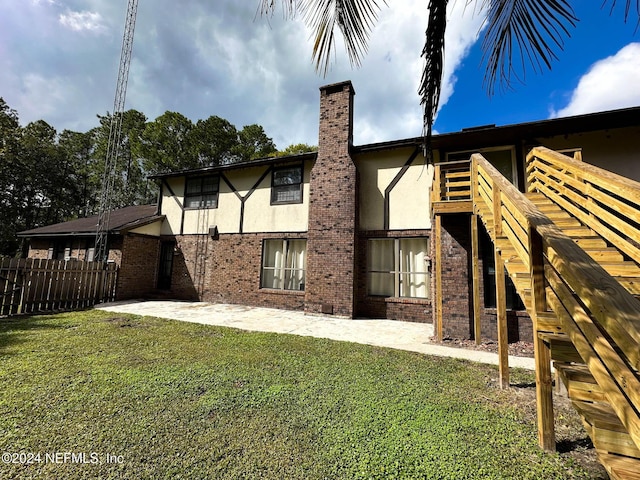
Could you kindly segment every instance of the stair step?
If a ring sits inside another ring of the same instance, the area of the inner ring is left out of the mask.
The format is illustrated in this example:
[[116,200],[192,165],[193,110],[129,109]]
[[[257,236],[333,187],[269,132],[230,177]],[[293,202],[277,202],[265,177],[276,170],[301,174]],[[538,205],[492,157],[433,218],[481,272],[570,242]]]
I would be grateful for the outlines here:
[[565,334],[558,334],[544,333],[540,332],[538,336],[550,345],[551,353],[551,358],[554,362],[584,364],[584,361],[574,346]]
[[586,250],[601,249],[607,248],[608,246],[607,242],[597,235],[581,237],[572,237],[573,241],[582,248]]
[[607,471],[610,477],[615,480],[640,480],[640,460],[623,456],[606,453],[602,453],[598,452],[598,458]]
[[570,399],[578,401],[607,402],[606,394],[604,393],[591,374],[586,365],[570,364],[559,362],[554,362],[554,367],[562,380],[567,390],[568,395]]
[[589,256],[598,262],[616,263],[620,262],[624,262],[624,258],[622,254],[616,249],[611,247],[599,248],[584,248],[583,248]]
[[583,423],[596,449],[605,452],[628,456],[636,459],[640,459],[640,451],[611,407],[606,403],[595,402],[575,401],[571,400],[573,405],[583,419]]
[[627,290],[631,293],[636,296],[640,295],[640,277],[617,277],[616,280]]
[[616,277],[631,277],[636,278],[640,277],[640,268],[635,262],[627,261],[622,262],[613,262],[599,263],[611,276]]
[[555,313],[551,311],[547,312],[541,312],[537,313],[537,319],[536,330],[539,332],[548,332],[556,334],[563,334],[562,327]]

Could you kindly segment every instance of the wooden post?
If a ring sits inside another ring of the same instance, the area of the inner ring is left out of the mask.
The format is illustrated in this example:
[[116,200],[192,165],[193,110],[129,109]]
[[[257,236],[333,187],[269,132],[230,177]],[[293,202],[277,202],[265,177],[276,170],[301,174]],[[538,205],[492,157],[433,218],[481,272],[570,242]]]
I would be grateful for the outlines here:
[[480,288],[479,259],[480,255],[479,249],[478,228],[479,219],[478,210],[478,204],[481,199],[478,190],[478,165],[472,154],[470,161],[470,181],[471,199],[473,203],[473,213],[471,217],[471,222],[472,272],[472,291],[474,335],[477,346],[481,343]]
[[497,185],[493,184],[492,187],[493,214],[494,234],[494,238],[498,240],[498,237],[502,236],[502,205],[501,190]]
[[437,341],[441,342],[443,339],[442,296],[442,223],[441,215],[436,215],[435,218],[434,232],[435,250],[435,292],[434,305],[436,312],[436,319],[435,332]]
[[501,388],[509,388],[509,382],[508,347],[508,336],[506,306],[506,291],[505,266],[499,250],[494,248],[495,262],[496,303],[497,317],[498,350],[499,358],[499,383]]
[[441,168],[439,164],[434,165],[434,180],[433,184],[432,193],[431,204],[442,201],[441,194]]
[[476,344],[481,344],[481,323],[480,300],[479,264],[479,258],[480,254],[479,250],[478,233],[478,215],[472,213],[471,218],[471,228],[472,266],[472,293],[474,336]]
[[547,451],[556,451],[554,417],[553,396],[550,346],[539,336],[537,317],[539,313],[546,313],[547,305],[545,287],[543,246],[541,237],[534,228],[528,228],[532,301],[534,347],[536,382],[537,425],[538,429],[539,446]]

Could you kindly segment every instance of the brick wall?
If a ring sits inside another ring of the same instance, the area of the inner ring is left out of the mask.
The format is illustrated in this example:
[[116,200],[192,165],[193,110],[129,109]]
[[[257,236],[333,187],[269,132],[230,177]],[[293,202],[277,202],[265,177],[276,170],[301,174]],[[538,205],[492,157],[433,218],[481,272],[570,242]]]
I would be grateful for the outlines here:
[[356,168],[351,156],[353,103],[354,90],[350,82],[345,82],[320,88],[320,112],[318,157],[311,172],[309,206],[307,285],[305,300],[305,311],[312,313],[330,313],[341,316],[352,317],[354,313],[355,249],[357,195]]
[[[470,216],[466,215],[445,215],[442,219],[442,282],[443,298],[442,302],[443,332],[444,337],[471,339],[473,334],[472,288],[470,274],[471,256]],[[509,311],[507,316],[508,336],[510,342],[519,341],[532,341],[532,323],[526,312]],[[483,261],[481,256],[479,267],[480,271],[481,333],[483,339],[497,339],[497,320],[495,308],[484,308],[484,291],[485,287],[482,273]],[[481,244],[481,249],[494,248],[488,237]]]
[[442,305],[443,333],[444,337],[463,338],[469,338],[473,331],[471,301],[470,274],[469,264],[471,247],[470,234],[470,221],[468,215],[447,215],[442,218],[441,248],[442,256],[441,260],[442,278]]
[[260,282],[262,255],[262,244],[264,239],[307,238],[302,234],[247,234],[221,234],[214,239],[206,235],[184,235],[175,237],[177,253],[174,257],[172,279],[170,292],[174,298],[197,300],[211,302],[237,304],[296,310],[303,310],[304,304],[305,292],[268,289],[260,289]]
[[[116,300],[138,298],[154,291],[157,284],[158,265],[160,242],[159,238],[144,235],[126,234],[121,241],[121,247],[118,251],[110,249],[110,259],[112,254],[121,257],[115,261],[120,265],[116,290]],[[109,245],[114,248],[117,245]]]

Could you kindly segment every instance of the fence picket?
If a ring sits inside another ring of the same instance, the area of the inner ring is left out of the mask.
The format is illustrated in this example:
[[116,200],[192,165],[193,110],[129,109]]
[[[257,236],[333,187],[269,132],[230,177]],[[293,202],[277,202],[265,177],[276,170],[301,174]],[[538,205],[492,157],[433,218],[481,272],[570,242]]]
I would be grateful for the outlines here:
[[97,262],[71,261],[64,261],[45,259],[22,259],[0,258],[0,316],[85,308],[102,302],[115,300],[115,289],[118,270],[117,265]]

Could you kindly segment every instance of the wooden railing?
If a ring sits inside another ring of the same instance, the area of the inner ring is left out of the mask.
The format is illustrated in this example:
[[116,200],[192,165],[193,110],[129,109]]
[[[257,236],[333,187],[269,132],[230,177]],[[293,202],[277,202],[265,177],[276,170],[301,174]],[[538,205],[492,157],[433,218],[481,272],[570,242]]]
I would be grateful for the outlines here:
[[[528,178],[531,192],[541,193],[628,256],[619,265],[602,265],[581,247],[478,153],[471,156],[470,177],[473,212],[482,219],[496,248],[496,277],[498,304],[498,330],[501,364],[506,361],[506,317],[500,296],[501,273],[505,271],[501,251],[508,249],[528,285],[518,290],[534,323],[539,438],[542,448],[555,449],[551,367],[550,336],[559,335],[570,340],[589,370],[636,446],[640,447],[640,303],[634,296],[633,281],[624,286],[610,274],[635,268],[640,255],[638,229],[640,217],[640,184],[543,148],[536,148],[528,157]],[[436,185],[447,185],[446,170],[440,166],[441,178]],[[440,188],[440,201],[447,202],[446,196]],[[440,213],[456,211],[450,207]],[[501,377],[506,370],[501,365]]]
[[637,182],[560,154],[544,147],[536,147],[527,155],[527,173],[530,192],[540,192],[621,251],[637,262],[640,261],[640,190]]
[[10,315],[87,308],[101,302],[114,300],[118,269],[115,263],[110,263],[37,259],[15,259],[5,258],[0,260],[0,315]]
[[471,197],[470,160],[466,160],[435,164],[434,184],[432,192],[432,203],[434,207],[439,209],[439,213],[448,213],[472,210]]
[[[540,351],[547,348],[542,343],[539,334],[550,330],[556,334],[558,329],[547,329],[546,313],[549,306],[556,315],[563,331],[567,334],[607,396],[610,403],[636,444],[640,446],[640,381],[637,374],[640,364],[640,303],[596,261],[566,235],[531,202],[510,183],[487,161],[478,154],[472,157],[472,180],[476,188],[476,211],[481,215],[489,211],[493,228],[490,232],[492,239],[507,238],[530,273],[532,298],[528,309],[534,323],[538,375],[545,378],[538,383],[544,397],[550,397],[550,382],[549,353]],[[553,431],[553,411],[543,407],[540,413],[542,444],[548,447],[554,440],[548,433]],[[604,191],[607,175],[598,184],[596,175],[589,177],[593,184],[590,188]],[[537,316],[545,316],[544,328],[537,324]],[[536,171],[536,181],[540,185],[542,175]],[[599,223],[597,217],[590,223],[595,226]],[[558,159],[567,162],[572,160],[565,157]],[[555,158],[564,156],[553,154]]]

